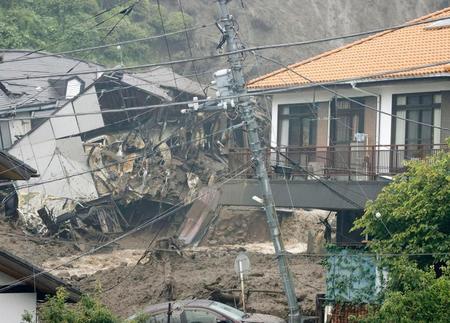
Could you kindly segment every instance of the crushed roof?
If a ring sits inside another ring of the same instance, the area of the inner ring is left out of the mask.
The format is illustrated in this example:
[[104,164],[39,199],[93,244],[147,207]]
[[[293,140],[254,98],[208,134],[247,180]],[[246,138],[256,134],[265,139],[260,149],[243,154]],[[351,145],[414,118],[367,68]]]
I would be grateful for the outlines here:
[[[410,78],[450,74],[450,29],[448,25],[441,28],[429,28],[433,23],[428,24],[423,24],[385,31],[376,34],[289,66],[293,71],[283,68],[252,80],[248,84],[249,89],[284,87],[288,86],[305,85],[311,82],[320,83],[365,78],[375,79],[398,78]],[[419,18],[409,22],[410,24],[450,17],[450,7],[444,9]],[[418,69],[413,68],[439,62],[447,62],[446,64]],[[387,75],[382,73],[389,71],[401,71]],[[305,76],[309,81],[299,75]]]
[[170,68],[163,66],[153,68],[149,69],[139,72],[133,74],[133,75],[150,83],[158,85],[167,88],[172,89],[176,89],[183,92],[192,94],[200,96],[204,96],[203,88],[206,88],[197,82],[186,77],[176,73]]
[[[66,73],[70,70],[72,72],[91,70],[94,72],[101,71],[103,66],[93,63],[60,55],[55,55],[45,52],[39,52],[24,50],[0,49],[0,54],[3,60],[0,64],[0,74],[3,79],[52,74],[61,74]],[[61,95],[57,91],[57,84],[51,78],[42,78],[40,79],[30,79],[6,81],[1,82],[5,89],[11,93],[7,95],[11,98],[10,102],[0,98],[0,102],[11,104],[20,104],[26,101],[26,105],[55,101],[61,99]],[[93,73],[78,76],[87,86],[92,83],[97,77],[97,73]]]

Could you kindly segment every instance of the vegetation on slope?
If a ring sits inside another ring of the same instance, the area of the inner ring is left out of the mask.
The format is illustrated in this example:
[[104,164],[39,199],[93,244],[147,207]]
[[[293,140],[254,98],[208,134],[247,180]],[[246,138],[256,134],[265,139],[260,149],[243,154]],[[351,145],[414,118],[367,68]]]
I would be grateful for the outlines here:
[[[133,39],[146,37],[163,33],[163,27],[156,2],[151,0],[132,1],[116,0],[0,0],[0,48],[17,48],[38,50],[42,49],[51,52],[57,52]],[[154,40],[130,44],[119,48],[114,47],[75,54],[78,58],[91,60],[108,65],[115,65],[125,61],[127,65],[146,62],[155,61],[167,56],[164,39]],[[185,13],[184,21],[181,12],[171,12],[164,6],[162,1],[161,12],[166,32],[184,29],[185,24],[191,26],[193,19]],[[179,50],[176,45],[185,38],[184,34],[168,36],[168,41],[172,44],[175,58]]]

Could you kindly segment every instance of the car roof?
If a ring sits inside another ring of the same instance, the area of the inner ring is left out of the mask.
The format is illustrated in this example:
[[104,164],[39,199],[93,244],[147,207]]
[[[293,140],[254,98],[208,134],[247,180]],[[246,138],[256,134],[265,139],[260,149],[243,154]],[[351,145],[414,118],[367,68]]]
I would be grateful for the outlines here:
[[207,308],[214,303],[214,301],[202,299],[195,299],[193,300],[184,300],[168,302],[151,305],[148,306],[143,309],[144,314],[145,313],[150,313],[157,312],[168,309],[170,303],[173,309],[174,306],[189,307],[200,307]]

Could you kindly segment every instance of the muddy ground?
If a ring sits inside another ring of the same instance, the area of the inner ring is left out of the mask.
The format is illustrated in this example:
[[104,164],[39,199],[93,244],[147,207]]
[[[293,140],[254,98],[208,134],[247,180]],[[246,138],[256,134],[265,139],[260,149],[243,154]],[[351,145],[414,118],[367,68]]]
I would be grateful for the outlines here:
[[[222,210],[209,228],[199,246],[186,248],[179,252],[175,250],[168,251],[156,242],[161,238],[173,236],[177,229],[170,225],[154,226],[133,234],[118,242],[93,254],[82,258],[52,273],[70,282],[84,292],[98,294],[101,300],[117,314],[125,318],[148,305],[172,299],[203,298],[215,298],[239,305],[239,281],[234,269],[234,261],[239,252],[246,251],[251,261],[251,272],[246,281],[246,286],[249,290],[247,304],[249,310],[286,317],[287,306],[279,277],[277,265],[265,223],[264,213],[259,209],[227,208]],[[304,252],[320,252],[323,242],[322,226],[318,224],[318,219],[325,217],[327,212],[315,211],[298,211],[293,214],[287,212],[282,220],[282,227],[297,292],[303,311],[309,313],[314,313],[316,294],[325,291],[325,279],[320,257],[308,256]],[[3,248],[48,269],[52,268],[91,248],[101,244],[106,239],[115,238],[100,235],[78,236],[76,241],[63,241],[29,235],[5,222],[0,222],[0,242]],[[150,242],[155,239],[154,243],[148,248]]]

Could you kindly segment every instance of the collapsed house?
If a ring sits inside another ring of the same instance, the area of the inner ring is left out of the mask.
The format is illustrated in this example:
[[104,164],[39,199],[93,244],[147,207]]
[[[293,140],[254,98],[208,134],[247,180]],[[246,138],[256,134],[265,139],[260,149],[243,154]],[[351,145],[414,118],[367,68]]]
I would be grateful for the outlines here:
[[182,113],[188,105],[176,103],[205,97],[202,87],[197,83],[175,73],[170,69],[161,67],[132,74],[119,72],[101,75],[71,98],[67,98],[38,122],[33,117],[34,126],[9,147],[9,153],[34,167],[40,174],[40,179],[30,179],[27,184],[18,186],[19,210],[27,226],[35,231],[54,233],[60,231],[61,224],[69,220],[78,225],[82,222],[104,232],[119,232],[137,224],[179,202],[190,202],[198,193],[201,186],[211,183],[226,169],[226,164],[219,150],[227,137],[219,130],[227,127],[227,119],[219,113]]

